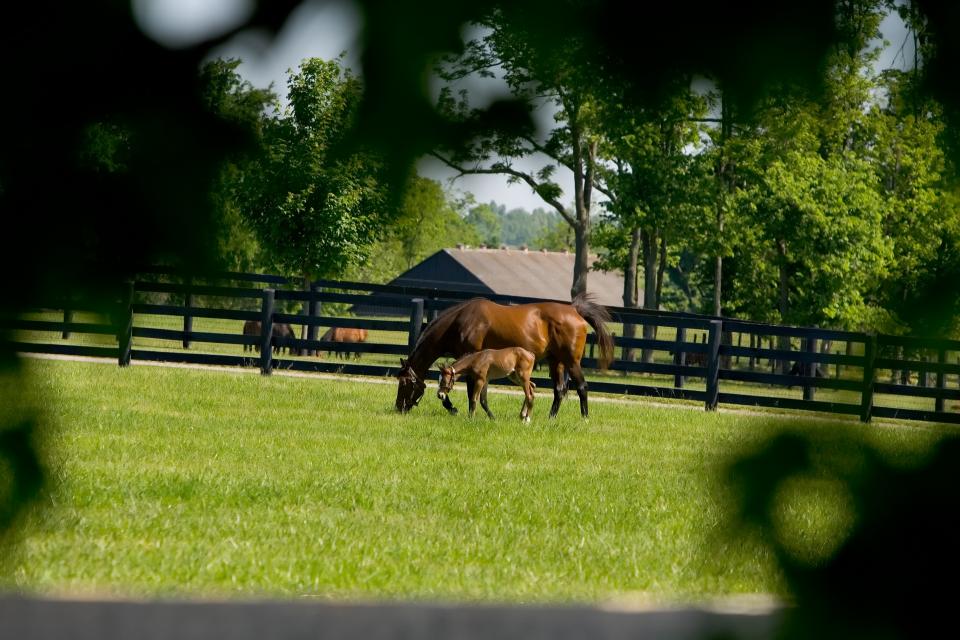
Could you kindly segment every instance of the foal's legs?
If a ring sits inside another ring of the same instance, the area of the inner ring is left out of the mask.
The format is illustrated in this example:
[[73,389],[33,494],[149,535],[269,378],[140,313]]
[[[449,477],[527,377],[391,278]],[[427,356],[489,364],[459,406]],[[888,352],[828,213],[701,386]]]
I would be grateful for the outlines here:
[[551,418],[555,417],[559,409],[561,402],[565,396],[567,390],[564,375],[564,368],[562,364],[555,360],[550,360],[550,373],[554,388],[554,399],[549,416]]
[[471,376],[467,376],[466,381],[467,392],[469,411],[469,415],[472,419],[476,411],[477,395],[475,393],[477,381]]
[[530,422],[530,415],[532,410],[534,398],[534,384],[530,379],[532,368],[531,366],[531,371],[516,371],[509,376],[512,381],[517,384],[523,389],[525,397],[521,410],[520,417],[523,422]]
[[474,381],[474,389],[470,396],[470,418],[474,417],[478,398],[490,418],[494,418],[486,405],[485,396],[486,381],[481,378]]
[[588,405],[587,392],[588,386],[579,362],[575,362],[568,369],[570,375],[572,379],[577,385],[576,389],[580,400],[581,417],[588,418]]
[[494,416],[491,411],[488,405],[487,400],[487,394],[488,386],[484,380],[481,388],[479,398],[480,403],[482,407],[490,419],[494,419]]
[[518,370],[516,370],[509,374],[508,378],[523,389],[525,395],[525,399],[521,409],[520,416],[521,420],[526,422],[529,421],[529,415],[528,402],[532,407],[532,402],[530,399],[533,390],[528,388],[532,384],[529,380],[529,373],[525,376]]
[[[443,407],[447,410],[450,415],[457,415],[458,411],[453,405],[449,398],[449,394],[443,398],[442,403]],[[469,381],[468,383],[468,390],[469,388]]]

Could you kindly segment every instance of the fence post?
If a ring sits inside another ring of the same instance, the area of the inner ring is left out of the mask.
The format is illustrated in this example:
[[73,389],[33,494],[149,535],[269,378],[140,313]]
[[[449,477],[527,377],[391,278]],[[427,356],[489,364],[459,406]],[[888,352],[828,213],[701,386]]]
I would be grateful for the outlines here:
[[709,330],[709,344],[708,349],[705,410],[716,410],[718,404],[719,384],[719,354],[722,331],[722,321],[718,320],[711,320]]
[[[776,373],[777,365],[777,361],[772,355],[768,360],[768,365],[770,366],[772,375]],[[767,336],[768,340],[769,348],[771,350],[775,349],[774,341],[772,335]]]
[[[942,368],[946,361],[946,349],[939,349],[937,361],[938,365],[940,365],[936,374],[936,386],[938,390],[943,390],[946,386],[946,377]],[[935,411],[940,412],[944,412],[944,399],[942,396],[938,396],[935,401]]]
[[[316,295],[322,290],[314,282],[310,282],[310,300],[307,304],[307,317],[312,319],[320,315],[320,304],[317,300]],[[307,340],[317,340],[317,325],[311,324],[307,326]],[[312,356],[317,355],[317,349],[304,349],[301,355]]]
[[123,284],[117,318],[118,365],[122,367],[129,366],[131,359],[132,334],[133,326],[133,315],[132,306],[133,302],[134,282],[128,281]]
[[[682,344],[686,342],[686,327],[677,327],[675,342],[677,346],[675,347],[673,360],[675,365],[680,366],[685,366],[686,362],[686,353]],[[685,376],[676,373],[674,383],[675,388],[682,389],[685,381]]]
[[[815,377],[818,362],[810,361],[805,363],[801,369],[805,376]],[[809,336],[804,339],[804,353],[812,354],[816,352],[816,338]],[[803,387],[803,400],[808,401],[814,400],[815,388],[806,383]]]
[[877,338],[875,334],[867,335],[864,346],[863,382],[862,393],[860,420],[867,423],[871,421],[873,404],[874,383],[875,377],[875,361],[877,349]]
[[264,289],[262,293],[261,321],[260,366],[262,375],[270,375],[272,371],[272,346],[273,320],[275,293],[274,289]]
[[412,350],[419,336],[423,324],[424,306],[424,300],[420,298],[415,298],[411,300],[411,307],[410,326],[408,346]]
[[184,335],[182,343],[184,349],[189,349],[191,344],[189,335],[192,331],[192,325],[193,317],[190,313],[193,303],[193,295],[190,289],[192,282],[192,277],[188,277],[185,283],[188,288],[185,294],[184,301],[185,310],[183,320],[183,329]]
[[[73,312],[71,309],[65,308],[63,312],[63,320],[64,324],[68,324],[72,322],[73,318]],[[65,327],[62,333],[62,339],[69,339],[71,334],[69,328]]]

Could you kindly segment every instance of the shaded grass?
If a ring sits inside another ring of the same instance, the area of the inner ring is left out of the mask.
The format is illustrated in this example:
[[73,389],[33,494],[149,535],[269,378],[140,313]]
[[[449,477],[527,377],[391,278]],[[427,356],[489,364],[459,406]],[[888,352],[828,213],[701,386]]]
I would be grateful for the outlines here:
[[[521,398],[503,393],[489,396],[498,421],[448,416],[432,397],[434,384],[417,410],[402,417],[392,410],[395,386],[346,381],[134,366],[126,369],[91,363],[33,361],[29,365],[51,425],[48,456],[53,484],[47,503],[30,517],[18,544],[0,547],[0,557],[13,554],[4,582],[9,586],[40,593],[109,593],[141,595],[240,595],[439,599],[501,601],[597,601],[638,592],[664,598],[692,598],[783,590],[771,557],[752,541],[720,536],[725,515],[719,473],[730,456],[780,427],[773,421],[751,416],[659,408],[637,403],[592,403],[590,421],[580,421],[574,398],[567,400],[556,421],[547,421],[548,393],[539,392],[532,426],[515,421]],[[862,431],[897,455],[911,456],[930,444],[934,431],[866,428],[851,423],[809,423],[804,428],[826,432]],[[836,524],[829,519],[842,498],[827,491],[798,521],[799,535],[834,545]]]

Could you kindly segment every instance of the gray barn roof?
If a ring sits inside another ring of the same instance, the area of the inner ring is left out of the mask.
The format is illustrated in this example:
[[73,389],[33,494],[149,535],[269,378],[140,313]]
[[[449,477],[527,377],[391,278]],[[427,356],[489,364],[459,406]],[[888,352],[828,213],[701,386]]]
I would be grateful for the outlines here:
[[[479,249],[453,248],[437,252],[395,279],[391,284],[476,292],[481,295],[487,293],[532,297],[568,301],[573,277],[574,253],[527,251],[520,249]],[[620,273],[591,271],[588,276],[588,291],[599,304],[622,307],[623,277]]]

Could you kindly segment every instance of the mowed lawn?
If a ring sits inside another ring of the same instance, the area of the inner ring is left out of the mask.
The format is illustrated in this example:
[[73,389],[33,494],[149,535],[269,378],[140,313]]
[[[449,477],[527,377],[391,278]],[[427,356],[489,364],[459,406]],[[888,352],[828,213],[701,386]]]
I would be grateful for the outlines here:
[[[295,597],[541,602],[597,602],[620,598],[697,599],[748,593],[783,593],[771,556],[746,539],[723,536],[722,468],[732,455],[755,444],[784,425],[827,433],[859,431],[894,456],[915,457],[936,437],[936,428],[865,427],[853,422],[815,422],[661,407],[636,401],[593,401],[590,421],[580,420],[575,393],[568,397],[556,421],[547,420],[551,394],[539,389],[532,425],[519,424],[520,396],[490,393],[497,421],[446,415],[435,397],[435,380],[418,408],[403,417],[392,411],[396,385],[137,365],[122,369],[110,364],[33,360],[26,363],[37,383],[22,399],[41,407],[50,424],[46,440],[52,488],[39,509],[30,515],[17,538],[0,543],[2,586],[38,593],[79,595]],[[843,531],[842,499],[828,486],[801,512],[786,512],[813,553],[826,552]],[[457,385],[453,400],[465,410],[463,384]]]

